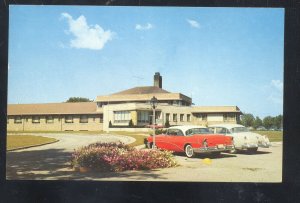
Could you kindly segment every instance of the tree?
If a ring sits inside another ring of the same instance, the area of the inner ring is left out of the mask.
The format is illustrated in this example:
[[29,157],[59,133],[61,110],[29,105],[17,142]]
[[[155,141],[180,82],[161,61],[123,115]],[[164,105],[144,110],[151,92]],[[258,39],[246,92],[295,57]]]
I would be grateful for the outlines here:
[[263,124],[262,120],[257,116],[256,117],[254,121],[253,126],[256,130],[260,125],[261,127]]
[[246,127],[248,127],[253,126],[254,122],[254,120],[255,120],[253,115],[251,114],[243,114],[241,117],[241,124],[245,126]]
[[268,129],[273,126],[273,119],[274,121],[273,117],[269,116],[268,116],[264,118],[263,121],[263,126]]
[[279,116],[274,117],[274,123],[273,124],[277,129],[282,128],[283,116],[281,115],[277,115]]
[[65,102],[69,103],[76,102],[90,102],[94,100],[87,99],[89,98],[77,97],[71,97]]

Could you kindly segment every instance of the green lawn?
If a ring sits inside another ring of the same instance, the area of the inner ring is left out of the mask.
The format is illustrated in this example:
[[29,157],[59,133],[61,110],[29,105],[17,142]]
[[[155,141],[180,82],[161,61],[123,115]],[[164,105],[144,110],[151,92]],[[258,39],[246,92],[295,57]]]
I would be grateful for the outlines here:
[[[149,134],[145,132],[135,132],[117,131],[112,131],[111,134],[122,135],[131,137],[135,139],[136,139],[136,141],[128,145],[133,146],[143,145],[144,143],[144,138],[145,138],[150,135]],[[102,131],[26,131],[22,132],[18,131],[10,131],[7,133],[15,133],[23,136],[22,133],[41,133],[45,134],[50,133],[57,133],[66,134],[70,133],[74,134],[83,135],[96,134],[94,133],[101,134],[106,134],[106,132]]]
[[7,150],[11,150],[26,147],[40,145],[54,142],[57,140],[53,138],[44,137],[40,136],[26,135],[8,135],[7,138]]
[[41,133],[45,134],[50,133],[67,134],[69,133],[74,134],[93,134],[97,133],[102,134],[106,132],[102,131],[7,131],[8,134],[13,133],[11,134],[15,133],[19,134],[26,133],[26,134],[29,133]]
[[273,142],[278,142],[283,140],[283,132],[281,131],[254,131],[252,132],[257,133],[262,135],[266,135],[272,143]]
[[137,140],[136,141],[128,145],[130,146],[134,146],[143,145],[144,143],[144,138],[148,137],[149,135],[148,133],[144,132],[133,132],[119,131],[115,131],[117,132],[112,132],[112,134],[121,135],[128,136],[133,138]]

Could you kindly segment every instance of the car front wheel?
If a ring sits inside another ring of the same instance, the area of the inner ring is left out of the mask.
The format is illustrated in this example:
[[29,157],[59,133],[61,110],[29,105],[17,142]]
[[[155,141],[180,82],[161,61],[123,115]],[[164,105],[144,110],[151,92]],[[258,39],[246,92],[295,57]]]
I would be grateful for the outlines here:
[[189,144],[185,146],[185,155],[189,158],[193,157],[194,155],[194,151],[193,147]]

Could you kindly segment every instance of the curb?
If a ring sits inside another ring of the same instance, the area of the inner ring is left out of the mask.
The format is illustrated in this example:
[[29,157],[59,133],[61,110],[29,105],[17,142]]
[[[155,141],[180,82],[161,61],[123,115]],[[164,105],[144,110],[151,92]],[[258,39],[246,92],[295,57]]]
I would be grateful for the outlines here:
[[18,150],[30,148],[35,147],[41,146],[49,144],[52,144],[57,142],[61,140],[56,140],[51,142],[35,145],[32,145],[24,147],[14,148],[16,149],[5,150],[8,152],[17,151]]

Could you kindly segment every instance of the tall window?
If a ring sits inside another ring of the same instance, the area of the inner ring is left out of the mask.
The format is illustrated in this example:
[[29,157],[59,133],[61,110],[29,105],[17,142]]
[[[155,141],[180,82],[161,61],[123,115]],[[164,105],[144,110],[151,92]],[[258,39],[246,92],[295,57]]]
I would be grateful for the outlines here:
[[187,115],[187,121],[190,122],[191,121],[190,116],[192,115],[188,114]]
[[128,123],[130,121],[131,117],[130,111],[115,111],[114,114],[114,122],[117,123]]
[[32,119],[32,123],[40,123],[40,117],[38,116],[33,116]]
[[177,122],[177,114],[173,114],[173,121],[176,122]]
[[88,123],[88,116],[86,115],[81,115],[80,118],[80,123]]
[[166,113],[166,121],[170,121],[170,114],[168,113]]
[[54,117],[52,116],[46,116],[46,123],[54,123]]
[[180,114],[180,121],[183,122],[184,118],[184,114]]
[[69,115],[65,116],[65,123],[73,123],[73,116]]
[[150,112],[146,111],[138,111],[138,122],[147,123],[149,122],[149,118]]

